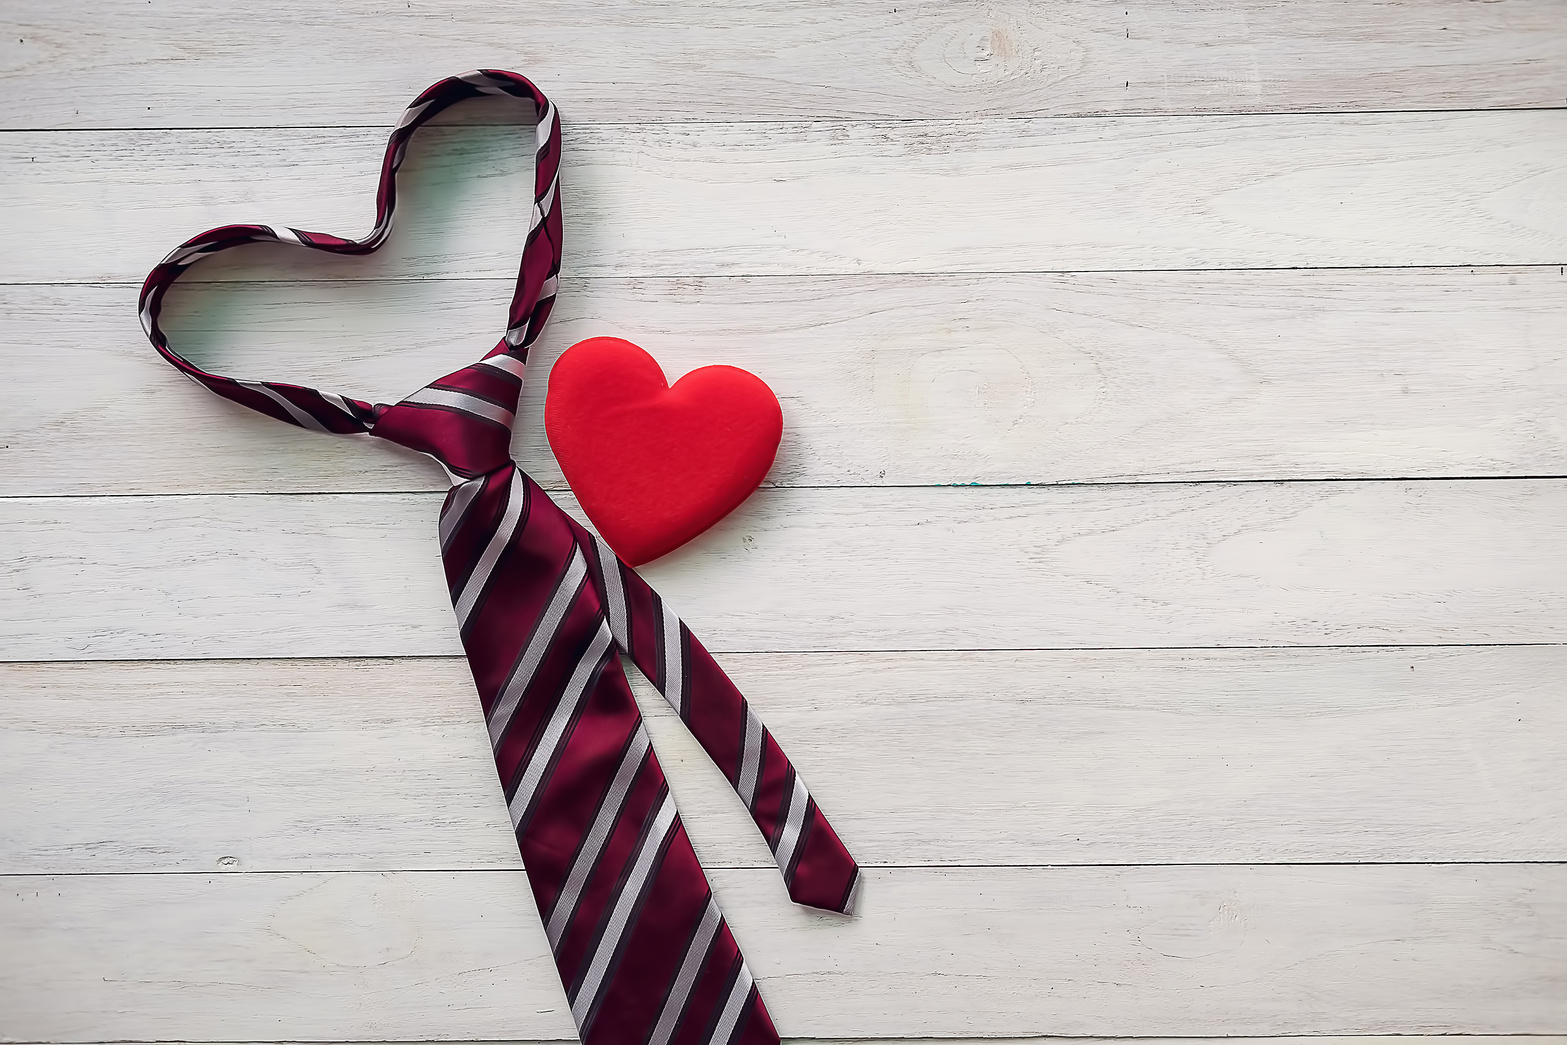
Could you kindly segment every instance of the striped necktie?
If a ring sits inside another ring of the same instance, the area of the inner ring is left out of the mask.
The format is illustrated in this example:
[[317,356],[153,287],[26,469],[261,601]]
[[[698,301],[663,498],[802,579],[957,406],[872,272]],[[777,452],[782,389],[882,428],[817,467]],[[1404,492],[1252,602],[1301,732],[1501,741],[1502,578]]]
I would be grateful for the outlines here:
[[[581,1040],[587,1045],[760,1045],[780,1040],[686,836],[623,670],[624,654],[650,679],[728,778],[768,842],[794,902],[850,914],[860,879],[857,867],[775,740],[721,668],[658,594],[596,537],[562,511],[511,459],[509,449],[528,347],[537,339],[553,304],[561,257],[560,122],[553,106],[526,78],[488,69],[444,80],[415,98],[391,135],[379,183],[376,226],[365,239],[351,240],[274,225],[231,225],[208,231],[177,247],[148,277],[139,299],[143,324],[155,348],[185,375],[216,394],[296,426],[332,433],[368,433],[433,456],[453,479],[438,524],[441,552],[460,634],[475,680],[518,846]],[[198,259],[243,243],[282,242],[345,255],[377,250],[391,230],[396,176],[409,136],[451,103],[483,94],[531,100],[537,115],[535,201],[506,333],[486,357],[387,407],[291,384],[239,380],[202,371],[172,350],[157,322],[167,288]]]

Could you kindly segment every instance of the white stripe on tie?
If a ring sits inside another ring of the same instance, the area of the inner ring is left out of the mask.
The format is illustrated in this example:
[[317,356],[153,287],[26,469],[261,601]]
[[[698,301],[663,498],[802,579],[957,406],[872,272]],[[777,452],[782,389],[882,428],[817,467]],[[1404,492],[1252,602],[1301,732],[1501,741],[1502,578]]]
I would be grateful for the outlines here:
[[652,825],[636,855],[629,874],[616,897],[609,921],[593,955],[586,974],[572,1004],[572,1014],[582,1037],[587,1037],[586,1015],[595,1008],[611,960],[628,925],[632,911],[647,881],[651,876],[665,840],[677,820],[672,796],[665,790],[662,801],[655,814]]
[[272,233],[272,235],[281,242],[297,245],[304,245],[302,241],[298,236],[291,228],[281,225],[269,225],[265,227]]
[[465,626],[500,556],[516,531],[523,510],[524,494],[520,472],[514,469],[512,475],[501,520],[454,605],[460,629]]
[[355,422],[359,422],[359,417],[349,405],[346,399],[338,394],[326,392],[318,392],[321,398],[338,409],[346,416]]
[[639,723],[590,829],[583,842],[557,898],[547,926],[547,933],[552,949],[558,949],[564,932],[573,919],[581,892],[596,866],[610,834],[620,817],[633,782],[639,771],[650,744],[645,728]]
[[559,170],[557,169],[547,190],[536,202],[530,217],[528,232],[530,234],[546,219],[552,209],[559,181]]
[[459,410],[510,427],[514,420],[513,412],[479,397],[460,391],[430,387],[426,387],[403,399],[403,403],[438,406]]
[[545,113],[538,118],[535,131],[536,146],[535,152],[542,150],[548,142],[552,133],[552,126],[556,118],[556,112],[552,101],[546,103]]
[[483,489],[485,482],[483,476],[464,482],[453,492],[451,500],[441,515],[439,522],[439,538],[443,553],[463,523],[477,496]]
[[509,93],[498,86],[496,80],[482,72],[475,70],[461,75],[457,78],[473,85],[483,93],[491,95],[500,95]]
[[753,809],[758,782],[765,731],[760,719],[747,706],[741,768],[736,790],[748,810]]
[[275,401],[302,426],[314,431],[325,432],[330,431],[313,416],[274,390],[259,382],[236,381],[236,383],[246,388],[263,394]]
[[575,546],[560,583],[539,620],[526,648],[518,659],[491,711],[488,725],[492,746],[498,746],[520,701],[548,650],[559,632],[565,616],[576,599],[587,575],[586,563],[580,549]]
[[606,609],[612,634],[622,649],[629,649],[630,645],[626,597],[618,559],[612,548],[600,537],[595,537],[595,546],[598,556],[601,574],[604,580]]
[[431,100],[409,107],[399,120],[393,131],[399,130],[411,123],[433,104],[435,100]]
[[560,173],[557,169],[544,196],[539,200],[538,204],[541,215],[541,221],[549,216],[554,207],[555,200],[557,195]]
[[796,772],[785,825],[775,852],[775,858],[781,871],[787,873],[788,866],[800,837],[809,800],[809,794],[798,772]]
[[611,639],[606,625],[602,623],[575,669],[533,753],[509,805],[514,830],[523,822],[545,780],[545,775],[558,751],[569,738],[566,731],[586,693],[589,682],[608,650]]
[[848,896],[841,913],[847,916],[853,916],[855,912],[861,895],[864,878],[863,872],[857,869]]
[[742,959],[742,964],[722,1014],[715,1027],[708,1045],[725,1045],[734,1032],[753,983],[753,979]]
[[689,998],[714,937],[722,921],[715,899],[710,896],[694,935],[688,946],[673,985],[661,1011],[647,1045],[668,1045],[688,1002]]
[[682,660],[681,621],[665,603],[663,607],[664,683],[663,694],[668,702],[683,719],[686,713],[684,705],[684,667]]
[[479,360],[477,365],[487,366],[510,374],[523,381],[525,372],[525,363],[521,360],[508,354],[502,353]]
[[[365,246],[377,246],[390,235],[395,221],[395,209],[387,211],[379,220],[376,226],[361,244]],[[406,148],[406,140],[401,147]]]
[[216,252],[219,248],[216,244],[196,244],[176,248],[166,256],[162,264],[175,264],[183,267],[191,264],[196,260],[205,255]]

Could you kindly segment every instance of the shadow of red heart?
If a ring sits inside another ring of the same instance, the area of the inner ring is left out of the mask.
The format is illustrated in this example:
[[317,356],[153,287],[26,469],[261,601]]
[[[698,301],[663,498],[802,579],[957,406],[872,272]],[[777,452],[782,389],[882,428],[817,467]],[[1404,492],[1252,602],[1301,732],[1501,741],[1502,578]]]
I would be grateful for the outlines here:
[[670,386],[659,363],[641,348],[620,338],[598,337],[580,342],[563,353],[552,368],[545,406],[546,434],[563,472],[585,513],[620,557],[633,567],[654,560],[696,537],[739,506],[759,485],[774,461],[782,433],[782,411],[776,396],[761,379],[743,369],[722,365],[707,366],[688,373]]

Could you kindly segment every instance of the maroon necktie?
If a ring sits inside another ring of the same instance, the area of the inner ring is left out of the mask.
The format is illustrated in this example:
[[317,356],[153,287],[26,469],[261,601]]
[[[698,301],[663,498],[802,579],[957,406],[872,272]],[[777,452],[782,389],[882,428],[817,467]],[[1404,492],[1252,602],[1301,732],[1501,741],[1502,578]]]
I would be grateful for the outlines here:
[[[455,482],[440,512],[440,547],[462,640],[475,679],[518,844],[580,1036],[587,1045],[760,1045],[780,1040],[686,836],[616,653],[625,654],[654,683],[731,782],[766,838],[795,902],[849,914],[859,881],[859,870],[776,742],[717,663],[654,591],[605,544],[565,514],[511,459],[509,447],[528,348],[538,338],[553,304],[561,258],[560,123],[553,106],[526,78],[488,69],[443,80],[415,98],[391,135],[379,183],[376,226],[358,241],[276,226],[232,225],[205,232],[178,247],[149,275],[139,299],[143,324],[156,349],[187,376],[213,392],[292,425],[333,433],[368,433],[431,455]],[[504,94],[531,101],[538,116],[534,206],[505,336],[486,357],[387,407],[290,384],[236,380],[202,371],[172,351],[157,322],[163,294],[185,269],[202,257],[248,242],[283,242],[345,255],[377,250],[390,233],[397,171],[413,131],[457,100]]]

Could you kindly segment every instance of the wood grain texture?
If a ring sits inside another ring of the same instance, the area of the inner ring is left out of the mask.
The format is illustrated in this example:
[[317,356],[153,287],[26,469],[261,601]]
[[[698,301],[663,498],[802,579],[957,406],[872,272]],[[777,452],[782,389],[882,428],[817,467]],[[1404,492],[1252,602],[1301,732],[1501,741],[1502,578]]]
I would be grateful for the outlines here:
[[[718,869],[711,880],[781,1030],[790,1037],[1193,1034],[1552,1033],[1567,1022],[1567,866],[1280,867],[872,869],[859,916],[849,920],[790,905],[775,869]],[[0,951],[0,988],[10,1034],[47,1040],[441,1038],[567,1038],[572,1030],[529,892],[521,872],[8,877],[0,891],[0,926],[11,945]]]
[[[656,354],[672,378],[710,362],[742,365],[769,381],[785,407],[786,439],[767,482],[778,486],[1519,475],[1567,473],[1567,428],[1557,418],[1567,390],[1567,281],[1556,267],[1488,270],[1275,271],[1062,275],[585,280],[567,284],[545,336],[534,349],[514,453],[549,488],[565,484],[542,434],[547,372],[562,349],[589,335],[628,335]],[[428,462],[376,441],[312,437],[193,388],[151,351],[135,322],[129,289],[117,286],[0,286],[13,370],[0,421],[0,494],[437,491],[446,481]],[[175,290],[164,323],[175,345],[217,372],[302,383],[387,402],[480,355],[493,340],[509,288],[502,280],[199,285]]]
[[[853,123],[602,125],[574,129],[561,167],[567,249],[562,272],[569,277],[1036,271],[1187,268],[1559,264],[1567,259],[1567,110],[1476,113]],[[12,190],[0,203],[0,219],[28,249],[0,254],[2,282],[138,282],[171,247],[206,228],[237,221],[277,222],[309,230],[357,235],[367,231],[385,132],[368,128],[20,133],[0,135],[0,173]],[[507,127],[452,127],[426,130],[411,148],[400,234],[376,258],[352,263],[279,246],[203,262],[201,278],[514,277],[525,221],[532,135]]]
[[[1567,769],[1556,754],[1567,716],[1556,681],[1567,674],[1567,646],[1539,647],[726,656],[723,662],[773,730],[862,865],[1077,864],[1567,860]],[[0,874],[126,871],[473,869],[515,867],[518,857],[464,661],[372,660],[4,665],[0,674],[0,795],[9,814],[0,825]],[[656,745],[703,865],[772,867],[770,854],[721,775],[661,699],[631,671]]]
[[123,6],[9,0],[0,21],[0,89],[10,101],[0,128],[383,123],[429,82],[471,68],[497,65],[533,76],[575,122],[690,119],[896,118],[1302,110],[1532,107],[1562,105],[1567,65],[1559,4],[1544,0],[1481,4],[1452,1],[1346,7],[1323,0],[1208,4],[1187,0],[1132,9],[1061,3],[830,0],[750,2],[720,7],[608,0],[476,5],[447,0],[401,4],[276,2],[242,7],[202,0]]
[[[1557,481],[1490,481],[1069,487],[765,490],[696,541],[642,570],[711,649],[719,652],[1090,647],[1561,642],[1567,605],[1567,563],[1541,552],[1567,542],[1567,486]],[[0,552],[0,648],[7,660],[456,655],[460,652],[436,549],[437,494],[0,499],[0,526],[11,540]]]

